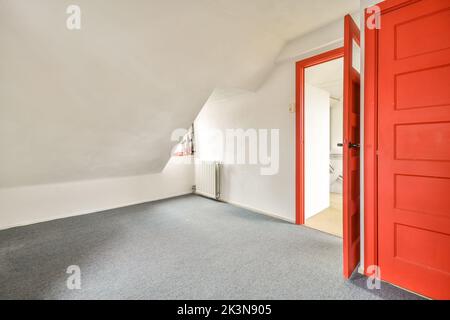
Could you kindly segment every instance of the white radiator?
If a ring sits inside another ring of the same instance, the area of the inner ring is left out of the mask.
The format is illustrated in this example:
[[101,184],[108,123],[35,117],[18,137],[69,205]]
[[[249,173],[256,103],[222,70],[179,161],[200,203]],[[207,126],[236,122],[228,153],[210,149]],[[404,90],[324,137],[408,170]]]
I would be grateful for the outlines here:
[[219,162],[211,161],[196,161],[195,168],[195,189],[196,193],[204,196],[216,199],[220,199],[220,173],[221,165]]

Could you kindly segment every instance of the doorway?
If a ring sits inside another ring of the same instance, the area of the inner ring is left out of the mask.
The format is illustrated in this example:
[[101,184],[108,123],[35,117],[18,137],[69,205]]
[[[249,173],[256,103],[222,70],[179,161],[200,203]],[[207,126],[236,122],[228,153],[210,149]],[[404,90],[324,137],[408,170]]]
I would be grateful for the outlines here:
[[[342,224],[343,252],[343,273],[345,278],[349,278],[359,264],[360,256],[360,62],[360,30],[349,14],[344,18],[344,47],[332,50],[304,60],[297,62],[296,67],[296,224],[305,224],[305,210],[306,200],[305,185],[306,177],[305,172],[306,168],[305,147],[305,122],[307,121],[305,112],[306,84],[306,69],[337,59],[343,58],[343,135],[342,139],[343,159],[343,176],[342,183],[343,187]],[[328,183],[322,183],[323,188],[328,188]]]
[[305,73],[305,103],[304,107],[305,123],[305,155],[305,226],[343,238],[343,123],[343,57],[306,68]]

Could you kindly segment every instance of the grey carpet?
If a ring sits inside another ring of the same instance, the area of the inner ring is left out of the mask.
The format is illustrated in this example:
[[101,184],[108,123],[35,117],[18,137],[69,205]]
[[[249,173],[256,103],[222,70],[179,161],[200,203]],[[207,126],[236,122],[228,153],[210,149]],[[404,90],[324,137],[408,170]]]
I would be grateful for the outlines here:
[[[321,232],[287,223],[226,204],[192,195],[96,213],[0,231],[0,299],[7,299],[360,299],[418,299],[419,297],[383,282],[381,290],[367,290],[364,278],[356,275],[352,281],[345,281],[342,277],[341,259],[342,239]],[[68,290],[66,284],[68,265],[78,265],[81,269],[81,290]]]

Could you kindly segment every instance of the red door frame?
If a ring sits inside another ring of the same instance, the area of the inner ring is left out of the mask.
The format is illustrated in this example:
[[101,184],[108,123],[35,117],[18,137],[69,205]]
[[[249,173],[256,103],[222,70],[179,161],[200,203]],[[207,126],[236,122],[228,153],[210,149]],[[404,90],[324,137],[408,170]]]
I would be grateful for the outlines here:
[[[374,269],[370,268],[368,273],[368,267],[373,266],[378,266],[378,209],[377,205],[378,199],[378,170],[377,156],[378,138],[378,104],[377,100],[378,82],[378,61],[377,57],[378,51],[378,29],[369,29],[366,22],[365,26],[365,50],[364,83],[364,269],[364,273],[369,276],[373,275]],[[380,3],[376,5],[380,10],[380,20],[382,28],[382,15],[398,8],[419,1],[417,0],[391,0]],[[367,22],[370,16],[366,8],[365,18]]]
[[345,48],[341,47],[303,60],[296,63],[296,224],[302,225],[305,223],[304,202],[304,123],[304,110],[305,94],[304,90],[305,78],[305,69],[319,64],[343,57]]

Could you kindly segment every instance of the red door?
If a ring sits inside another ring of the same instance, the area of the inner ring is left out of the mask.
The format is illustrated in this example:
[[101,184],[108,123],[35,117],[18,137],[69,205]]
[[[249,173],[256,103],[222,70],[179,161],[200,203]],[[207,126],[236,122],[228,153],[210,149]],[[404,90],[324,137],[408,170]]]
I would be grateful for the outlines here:
[[381,17],[381,28],[378,32],[378,226],[378,260],[382,279],[432,298],[450,299],[450,25],[450,0],[399,1],[386,1],[386,4],[402,4],[385,11]]
[[349,278],[359,262],[360,256],[360,145],[360,73],[355,67],[354,61],[359,61],[359,56],[353,49],[359,48],[360,40],[360,32],[357,26],[351,17],[348,14],[345,19],[344,62],[344,166],[343,170],[344,180],[343,197],[344,201],[343,206],[343,258],[344,277]]

